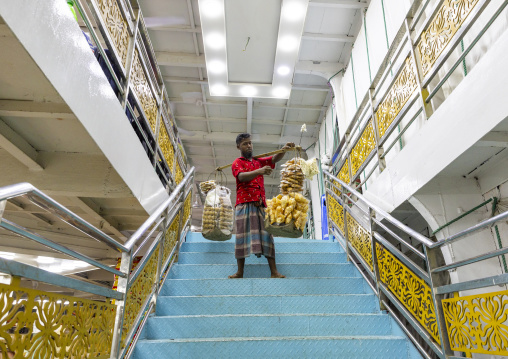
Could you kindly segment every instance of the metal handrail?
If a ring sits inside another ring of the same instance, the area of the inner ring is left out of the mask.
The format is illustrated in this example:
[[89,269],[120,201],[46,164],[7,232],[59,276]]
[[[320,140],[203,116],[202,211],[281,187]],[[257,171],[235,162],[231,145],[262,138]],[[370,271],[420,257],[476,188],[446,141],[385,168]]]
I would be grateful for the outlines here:
[[25,196],[40,207],[47,210],[58,217],[63,221],[68,224],[93,238],[107,245],[112,248],[121,252],[127,252],[128,248],[92,225],[54,200],[39,190],[29,183],[19,183],[0,188],[0,201],[11,199],[16,197]]
[[417,240],[418,241],[423,244],[430,247],[434,244],[431,240],[405,225],[373,203],[365,198],[364,196],[357,192],[357,190],[336,177],[326,170],[323,170],[324,174],[333,180],[339,183],[356,197],[377,213],[382,217],[398,228]]
[[125,247],[129,250],[131,250],[145,232],[152,226],[162,213],[166,210],[170,203],[174,201],[177,197],[181,195],[181,191],[185,186],[187,181],[194,175],[195,169],[196,168],[192,167],[185,176],[179,185],[174,189],[172,193],[166,201],[157,208],[154,212],[129,239],[125,244]]

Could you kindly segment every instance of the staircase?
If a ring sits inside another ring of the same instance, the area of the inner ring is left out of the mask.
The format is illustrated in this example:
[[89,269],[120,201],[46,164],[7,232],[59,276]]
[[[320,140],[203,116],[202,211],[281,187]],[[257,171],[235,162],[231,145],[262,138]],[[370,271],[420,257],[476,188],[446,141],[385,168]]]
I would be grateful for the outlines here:
[[278,271],[286,275],[287,279],[271,279],[266,259],[252,256],[246,260],[244,279],[227,279],[227,275],[235,273],[234,240],[220,243],[205,240],[198,233],[191,233],[182,247],[178,264],[173,267],[158,298],[155,316],[149,318],[132,356],[137,359],[184,358],[415,358],[422,358],[390,316],[380,311],[376,297],[353,265],[347,262],[345,253],[337,243],[310,240],[275,238]]

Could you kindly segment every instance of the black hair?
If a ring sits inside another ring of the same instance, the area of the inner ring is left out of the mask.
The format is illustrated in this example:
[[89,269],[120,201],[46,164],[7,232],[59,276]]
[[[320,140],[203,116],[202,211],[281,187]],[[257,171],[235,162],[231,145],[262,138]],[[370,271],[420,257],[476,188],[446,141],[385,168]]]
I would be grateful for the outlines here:
[[251,137],[252,136],[248,133],[243,133],[239,134],[236,138],[236,142],[237,146],[240,145],[243,140]]

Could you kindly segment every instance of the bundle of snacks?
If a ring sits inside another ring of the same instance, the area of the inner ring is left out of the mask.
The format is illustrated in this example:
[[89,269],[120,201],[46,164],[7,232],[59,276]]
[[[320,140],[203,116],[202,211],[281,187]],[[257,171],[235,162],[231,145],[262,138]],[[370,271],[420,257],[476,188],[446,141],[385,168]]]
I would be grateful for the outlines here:
[[281,189],[281,193],[285,195],[289,193],[296,192],[303,192],[303,184],[305,177],[302,171],[300,164],[300,158],[293,158],[282,165],[283,169],[281,171],[281,183],[280,187]]
[[200,190],[203,195],[207,195],[208,192],[213,189],[217,186],[217,184],[215,180],[208,180],[210,181],[201,182],[199,185]]
[[230,197],[230,191],[227,187],[217,186],[212,190],[208,191],[203,212],[202,221],[202,233],[204,238],[215,241],[224,241],[230,239],[232,236],[234,215]]
[[309,202],[301,193],[290,193],[286,195],[280,194],[272,199],[267,201],[267,215],[265,218],[265,229],[270,233],[277,236],[296,238],[300,237],[303,233],[307,218],[307,214],[309,207]]

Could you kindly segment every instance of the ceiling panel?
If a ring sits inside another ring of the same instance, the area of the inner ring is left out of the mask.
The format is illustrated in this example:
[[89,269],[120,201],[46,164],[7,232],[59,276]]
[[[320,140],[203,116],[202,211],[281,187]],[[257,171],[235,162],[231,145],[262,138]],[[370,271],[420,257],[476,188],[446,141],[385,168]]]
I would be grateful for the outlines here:
[[253,124],[252,127],[252,133],[261,134],[261,135],[265,134],[272,135],[279,135],[281,132],[281,128],[283,127],[276,125],[270,125],[262,124],[264,125]]
[[174,111],[176,116],[180,115],[205,117],[205,113],[203,107],[204,106],[196,106],[195,104],[177,103],[174,106],[175,111]]
[[193,39],[191,32],[182,32],[160,31],[150,31],[150,37],[153,47],[158,51],[163,51],[184,53],[195,54]]
[[254,118],[263,119],[278,119],[282,120],[284,116],[284,108],[277,108],[257,107],[255,106],[253,109],[253,116]]
[[219,117],[230,118],[246,118],[247,114],[247,106],[231,106],[223,105],[225,106],[208,105],[208,112],[210,117],[214,117],[221,118]]
[[199,80],[199,72],[198,68],[188,67],[165,66],[161,66],[160,65],[161,73],[164,77],[172,77],[187,78],[195,80]]
[[185,121],[181,121],[177,120],[177,126],[178,126],[180,130],[191,131],[208,131],[206,122],[204,121],[191,121],[193,120]]
[[344,46],[342,42],[323,41],[319,41],[304,39],[302,39],[300,50],[300,61],[315,61],[334,62],[338,62],[340,52]]
[[190,25],[188,10],[186,1],[176,0],[163,1],[143,0],[139,0],[139,4],[142,10],[144,17],[150,19],[147,21],[147,26],[156,24],[160,26],[183,25]]

